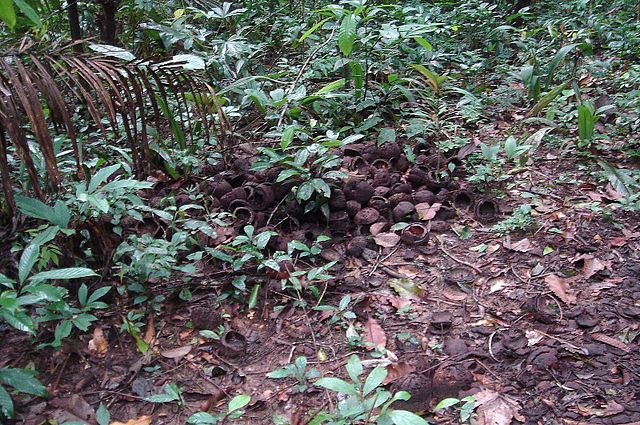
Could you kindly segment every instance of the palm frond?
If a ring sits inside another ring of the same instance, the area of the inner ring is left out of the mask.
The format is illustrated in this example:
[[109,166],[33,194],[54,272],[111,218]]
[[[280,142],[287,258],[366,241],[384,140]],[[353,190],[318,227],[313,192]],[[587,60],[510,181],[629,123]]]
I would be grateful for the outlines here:
[[[214,135],[223,149],[228,122],[212,87],[197,73],[181,68],[179,61],[150,62],[146,61],[123,61],[113,57],[98,55],[72,55],[61,50],[56,52],[34,51],[0,57],[0,175],[3,181],[2,188],[10,212],[15,211],[9,180],[11,161],[7,161],[10,150],[20,157],[36,197],[43,199],[48,190],[55,191],[60,188],[61,178],[52,137],[52,133],[65,133],[73,153],[78,178],[85,178],[81,167],[88,143],[96,143],[96,139],[79,144],[78,120],[74,118],[74,110],[86,114],[105,144],[118,144],[124,139],[131,153],[132,166],[139,178],[146,175],[153,165],[148,128],[152,122],[160,134],[169,130],[176,144],[183,149],[194,149],[198,130],[207,139]],[[29,143],[34,139],[42,156],[47,179],[39,177]]]

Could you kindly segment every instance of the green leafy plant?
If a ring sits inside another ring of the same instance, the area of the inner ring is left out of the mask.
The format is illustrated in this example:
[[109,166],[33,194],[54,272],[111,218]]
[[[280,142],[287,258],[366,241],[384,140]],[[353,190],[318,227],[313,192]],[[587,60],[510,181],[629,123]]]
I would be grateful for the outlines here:
[[337,403],[335,412],[320,412],[308,423],[312,425],[327,424],[384,424],[407,425],[425,425],[429,423],[419,416],[411,412],[403,410],[395,410],[390,407],[397,400],[409,400],[410,394],[404,391],[393,394],[389,391],[382,389],[381,385],[387,376],[387,370],[383,367],[379,366],[373,369],[363,380],[362,376],[364,372],[361,360],[355,354],[348,359],[346,367],[350,382],[339,378],[328,377],[317,380],[314,384],[345,396]]
[[589,144],[593,139],[594,135],[595,125],[599,118],[593,104],[588,102],[584,102],[578,106],[578,119],[579,141],[579,146],[583,147]]
[[164,392],[159,394],[155,394],[147,397],[143,400],[150,402],[155,403],[167,403],[176,402],[179,406],[183,406],[185,402],[181,390],[175,383],[171,382],[172,383],[167,383],[164,387]]
[[47,390],[35,377],[35,373],[30,370],[5,367],[0,369],[0,419],[6,418],[9,419],[14,419],[14,404],[11,395],[7,389],[7,386],[13,388],[13,392],[43,397],[47,397]]
[[531,214],[532,208],[530,204],[522,204],[512,214],[510,217],[494,225],[491,230],[497,234],[503,236],[505,236],[515,231],[528,231],[535,222]]
[[108,308],[107,304],[98,300],[108,293],[112,287],[107,286],[99,288],[89,295],[87,286],[83,283],[78,290],[78,307],[72,307],[64,300],[55,301],[37,310],[41,315],[38,320],[42,322],[49,321],[58,321],[54,335],[54,341],[50,343],[54,347],[60,347],[62,340],[70,335],[74,327],[84,332],[88,331],[91,324],[98,319],[93,315],[89,313],[93,310]]
[[329,151],[344,144],[349,143],[362,137],[358,135],[348,137],[340,142],[338,133],[329,131],[312,143],[305,145],[291,145],[294,135],[295,127],[288,127],[283,134],[279,150],[266,147],[259,148],[260,158],[252,166],[253,170],[259,171],[274,167],[283,168],[276,179],[277,183],[293,182],[291,197],[305,207],[305,213],[319,208],[327,217],[329,212],[327,203],[331,193],[331,182],[345,178],[346,174],[338,169],[341,164],[341,158]]
[[468,396],[461,399],[453,398],[447,398],[442,400],[434,407],[434,411],[437,412],[455,406],[459,406],[459,412],[460,420],[464,423],[468,421],[472,418],[472,414],[476,407],[476,400],[474,396]]
[[143,321],[145,316],[144,313],[136,311],[128,311],[127,316],[122,318],[122,323],[119,331],[128,333],[135,341],[137,349],[143,354],[149,350],[150,346],[148,342],[144,340],[142,333],[142,328],[146,325]]
[[[19,330],[35,335],[36,323],[43,320],[50,320],[45,308],[60,309],[69,309],[66,299],[68,295],[67,289],[54,285],[52,281],[75,279],[97,276],[91,269],[78,267],[66,268],[43,271],[32,274],[34,267],[39,260],[42,240],[47,240],[48,236],[43,233],[53,233],[54,228],[50,228],[34,239],[23,251],[19,263],[17,281],[0,273],[0,285],[8,288],[0,293],[0,316],[10,325]],[[44,316],[31,317],[28,308],[33,306],[45,307],[38,312]],[[83,327],[85,323],[81,321],[76,323]]]
[[242,409],[250,403],[251,399],[250,395],[241,394],[230,400],[227,406],[227,410],[221,413],[213,414],[206,412],[198,412],[192,415],[188,418],[187,423],[197,425],[215,425],[219,423],[223,423],[229,420],[235,420],[241,418],[246,412]]
[[288,365],[270,372],[266,377],[273,379],[294,378],[299,382],[294,388],[295,391],[300,392],[305,392],[309,387],[309,381],[320,377],[320,372],[314,368],[307,369],[307,357],[301,356],[295,359],[294,363]]

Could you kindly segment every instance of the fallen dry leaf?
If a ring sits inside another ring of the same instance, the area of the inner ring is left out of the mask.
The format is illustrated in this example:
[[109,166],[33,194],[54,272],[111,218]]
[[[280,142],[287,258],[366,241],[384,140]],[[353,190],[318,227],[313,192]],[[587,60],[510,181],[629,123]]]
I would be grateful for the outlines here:
[[608,243],[610,248],[611,247],[621,247],[627,244],[627,238],[622,236],[618,237],[615,237],[610,239]]
[[415,205],[416,212],[417,212],[420,220],[428,221],[434,218],[437,212],[438,212],[442,205],[441,203],[435,203],[431,205],[427,203],[420,203]]
[[102,328],[99,326],[95,326],[93,334],[93,338],[89,341],[88,346],[88,350],[95,352],[100,355],[106,354],[108,350],[109,346],[108,340],[105,337]]
[[461,291],[447,287],[445,287],[442,292],[443,296],[450,301],[461,301],[465,300],[468,296],[467,294]]
[[144,341],[151,345],[155,338],[155,329],[154,318],[152,313],[149,313],[148,320],[147,318],[146,331],[144,337]]
[[503,245],[505,249],[507,249],[519,252],[528,252],[531,247],[531,243],[528,238],[526,238],[514,243],[513,244],[508,236],[504,242],[503,240]]
[[548,288],[559,298],[566,304],[572,304],[576,303],[577,299],[576,292],[570,288],[569,282],[570,283],[569,279],[564,279],[558,276],[551,274],[545,278]]
[[606,264],[602,261],[596,258],[592,257],[590,258],[585,258],[582,273],[585,279],[589,279],[598,272],[603,270],[606,268]]
[[384,331],[376,319],[369,317],[365,323],[365,328],[364,343],[370,343],[371,345],[367,347],[369,350],[373,350],[375,348],[385,348],[386,344],[386,335]]
[[400,240],[400,236],[395,233],[391,232],[386,232],[380,233],[374,236],[374,240],[377,245],[388,248],[394,247],[398,244]]
[[369,231],[372,236],[376,236],[377,234],[381,233],[383,229],[387,226],[387,223],[383,222],[379,222],[372,224],[369,229]]
[[131,419],[126,422],[111,422],[111,424],[109,425],[150,425],[152,420],[152,416],[146,416],[146,415],[140,417],[136,419]]
[[420,270],[416,267],[411,265],[403,265],[398,267],[398,272],[405,275],[410,278],[415,278],[420,274]]
[[166,358],[176,359],[180,359],[186,355],[191,351],[192,347],[191,345],[188,345],[176,348],[167,350],[160,352],[161,355]]
[[477,409],[476,411],[478,425],[510,425],[514,417],[518,416],[516,406],[502,398],[497,392],[488,389],[479,392],[474,395],[476,400]]
[[388,296],[386,298],[391,305],[398,310],[399,310],[406,306],[411,304],[411,300],[407,298],[400,297],[394,296]]
[[389,384],[399,378],[415,371],[415,367],[407,362],[398,362],[388,365],[386,368],[388,373],[384,381],[383,380],[383,385]]
[[591,338],[595,340],[614,347],[619,349],[625,352],[630,352],[630,347],[625,344],[621,341],[615,338],[606,335],[601,333],[591,333]]

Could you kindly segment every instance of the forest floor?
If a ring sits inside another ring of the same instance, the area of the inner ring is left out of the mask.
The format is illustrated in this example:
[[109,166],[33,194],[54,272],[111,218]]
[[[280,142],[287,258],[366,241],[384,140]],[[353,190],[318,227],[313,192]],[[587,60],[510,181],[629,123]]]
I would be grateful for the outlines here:
[[[94,424],[97,405],[102,402],[114,419],[128,424],[182,424],[196,410],[220,411],[235,394],[252,396],[243,418],[226,422],[263,424],[276,423],[305,424],[317,411],[335,409],[335,397],[310,384],[302,389],[295,378],[273,379],[265,376],[305,355],[308,367],[318,369],[323,376],[344,376],[349,355],[356,352],[368,367],[384,364],[389,372],[385,385],[414,394],[412,400],[395,406],[424,413],[431,423],[460,423],[459,407],[432,412],[433,405],[445,398],[475,395],[475,420],[481,424],[640,424],[640,290],[640,225],[637,215],[616,210],[607,215],[592,206],[609,204],[619,195],[610,183],[599,183],[576,156],[566,154],[566,147],[539,144],[535,159],[521,168],[496,200],[499,210],[494,218],[490,203],[484,213],[473,206],[484,197],[462,174],[448,190],[440,190],[416,218],[429,231],[426,243],[400,243],[384,225],[328,226],[318,219],[306,223],[303,217],[287,240],[334,233],[332,242],[324,244],[322,259],[338,261],[330,271],[333,278],[318,284],[324,306],[335,306],[334,310],[314,310],[317,299],[281,290],[279,280],[261,276],[265,282],[256,307],[247,313],[245,299],[242,304],[216,301],[231,278],[231,272],[205,260],[189,284],[194,296],[188,303],[171,296],[182,281],[154,282],[154,293],[169,295],[159,310],[148,314],[143,332],[152,349],[141,355],[132,337],[119,331],[128,306],[115,304],[101,313],[93,333],[67,338],[61,350],[35,349],[27,337],[3,328],[0,363],[34,364],[51,395],[48,400],[35,399],[21,402],[19,423],[33,424],[84,421]],[[507,217],[525,201],[532,205],[530,227],[503,237],[491,226]],[[488,137],[503,137],[518,116],[485,126],[476,131],[468,152]],[[142,398],[162,392],[167,383],[176,383],[185,402],[149,403]],[[345,170],[362,182],[381,171],[353,166],[353,156],[345,156]],[[227,331],[226,344],[200,336],[198,329],[214,329],[222,323]],[[157,192],[184,190],[194,182],[159,182]],[[385,172],[398,175],[401,183],[408,180],[411,172],[396,170],[394,163],[377,163]],[[378,234],[358,247],[359,235]],[[415,184],[407,194],[414,205],[416,190]],[[101,283],[118,285],[117,278],[107,278]],[[609,163],[620,164],[621,158],[608,157]],[[538,128],[522,129],[535,135]]]

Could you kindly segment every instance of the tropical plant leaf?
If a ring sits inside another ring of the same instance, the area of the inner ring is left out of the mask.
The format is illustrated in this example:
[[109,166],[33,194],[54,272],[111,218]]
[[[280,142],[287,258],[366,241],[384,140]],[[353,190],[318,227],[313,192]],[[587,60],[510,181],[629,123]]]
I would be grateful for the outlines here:
[[353,49],[356,37],[356,22],[355,17],[353,13],[347,13],[343,18],[340,27],[338,37],[338,45],[341,51],[345,57],[348,57],[351,53]]
[[559,65],[569,52],[579,45],[578,43],[566,45],[560,48],[551,61],[547,69],[545,85],[545,89],[549,89],[552,81],[555,74],[555,71]]
[[20,283],[25,282],[28,276],[31,272],[35,264],[38,260],[40,253],[40,245],[31,243],[22,252],[18,267],[18,278]]
[[15,28],[16,20],[16,16],[12,0],[0,0],[0,19],[11,29]]
[[27,18],[38,28],[42,28],[42,22],[38,14],[28,3],[23,0],[13,0],[14,3]]
[[10,312],[4,308],[0,310],[0,316],[11,326],[18,330],[32,334],[35,334],[35,324],[31,318],[26,314],[20,311]]
[[14,407],[12,399],[10,395],[2,385],[0,385],[0,413],[9,419],[13,419],[14,415]]
[[35,378],[33,374],[22,369],[10,368],[0,368],[0,382],[1,382],[12,387],[17,391],[27,394],[43,397],[47,397],[47,389]]
[[429,422],[414,413],[408,411],[402,410],[392,410],[387,413],[393,424],[398,425],[429,425]]
[[60,269],[41,272],[31,277],[31,281],[53,280],[56,279],[74,279],[98,276],[93,270],[86,268],[77,267],[79,268],[64,268]]
[[362,392],[364,397],[365,397],[379,386],[380,386],[385,379],[387,375],[387,370],[383,367],[379,366],[374,368],[367,377],[364,384]]
[[321,387],[340,393],[344,394],[357,396],[358,392],[354,385],[347,382],[341,379],[337,378],[322,378],[316,381],[314,384]]

